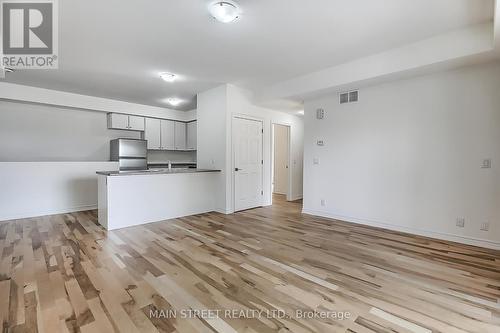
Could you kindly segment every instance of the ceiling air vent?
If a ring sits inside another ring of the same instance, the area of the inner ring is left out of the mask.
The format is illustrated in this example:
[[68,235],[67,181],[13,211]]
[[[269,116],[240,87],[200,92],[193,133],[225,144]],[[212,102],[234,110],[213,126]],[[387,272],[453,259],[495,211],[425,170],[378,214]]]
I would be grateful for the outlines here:
[[359,93],[360,92],[357,90],[352,91],[339,93],[339,103],[342,104],[357,102],[358,102],[359,98]]
[[349,92],[349,102],[356,102],[358,101],[358,97],[359,93],[356,89],[356,91],[353,91]]

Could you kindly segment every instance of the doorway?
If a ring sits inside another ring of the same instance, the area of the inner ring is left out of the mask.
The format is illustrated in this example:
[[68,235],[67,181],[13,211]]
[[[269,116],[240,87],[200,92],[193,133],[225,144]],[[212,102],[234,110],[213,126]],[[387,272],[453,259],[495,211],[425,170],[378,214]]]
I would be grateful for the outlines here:
[[233,117],[233,138],[234,168],[234,211],[239,211],[262,206],[263,198],[263,123],[261,120],[249,119],[241,117]]
[[272,137],[272,188],[273,198],[278,197],[288,200],[290,200],[290,130],[290,125],[280,124],[273,124]]

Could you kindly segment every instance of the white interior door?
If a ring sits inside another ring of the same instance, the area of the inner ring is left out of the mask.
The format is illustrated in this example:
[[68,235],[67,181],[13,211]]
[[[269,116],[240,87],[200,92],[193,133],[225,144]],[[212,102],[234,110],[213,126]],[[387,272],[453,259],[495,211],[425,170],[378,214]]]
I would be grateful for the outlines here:
[[234,118],[233,126],[234,158],[235,173],[234,174],[234,199],[235,211],[243,210],[260,206],[262,205],[263,189],[262,179],[263,171],[263,155],[262,151],[263,147],[262,143],[263,137],[263,125],[261,121],[239,118]]
[[288,133],[289,127],[288,126],[280,125],[274,125],[274,178],[273,176],[274,183],[273,192],[286,195],[288,191],[288,182],[289,154],[288,150],[289,132]]

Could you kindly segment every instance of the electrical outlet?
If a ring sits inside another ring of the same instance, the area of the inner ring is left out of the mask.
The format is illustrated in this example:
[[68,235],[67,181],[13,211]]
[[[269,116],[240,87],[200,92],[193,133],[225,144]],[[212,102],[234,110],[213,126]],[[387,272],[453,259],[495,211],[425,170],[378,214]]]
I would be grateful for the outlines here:
[[315,165],[319,165],[320,164],[319,159],[320,158],[313,158],[313,164]]
[[456,226],[462,228],[464,228],[465,224],[465,218],[463,217],[458,217],[456,220]]
[[321,206],[324,206],[322,207],[326,206],[326,204],[325,199],[321,199],[320,204],[321,202]]
[[483,223],[482,222],[481,229],[483,231],[489,231],[489,223],[487,222]]

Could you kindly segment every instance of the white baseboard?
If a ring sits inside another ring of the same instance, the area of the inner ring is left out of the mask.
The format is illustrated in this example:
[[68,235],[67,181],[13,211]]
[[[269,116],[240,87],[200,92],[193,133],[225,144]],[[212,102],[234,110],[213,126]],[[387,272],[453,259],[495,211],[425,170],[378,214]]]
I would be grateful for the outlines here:
[[500,250],[500,242],[466,236],[433,231],[429,231],[416,228],[400,226],[377,221],[370,220],[347,216],[338,215],[333,213],[307,209],[303,209],[301,213],[322,217],[348,222],[391,230],[401,232],[442,240],[449,241],[492,249],[496,250]]
[[292,196],[291,199],[291,201],[295,201],[298,200],[303,199],[303,195],[295,195],[297,196]]
[[214,210],[216,211],[214,212],[216,212],[227,215],[231,214],[234,212],[230,209],[226,209],[218,208]]
[[97,209],[97,205],[93,204],[94,205],[85,205],[69,208],[62,208],[46,210],[23,212],[16,213],[3,216],[0,216],[0,222],[4,222],[19,219],[32,218],[45,216],[61,214],[77,212]]

